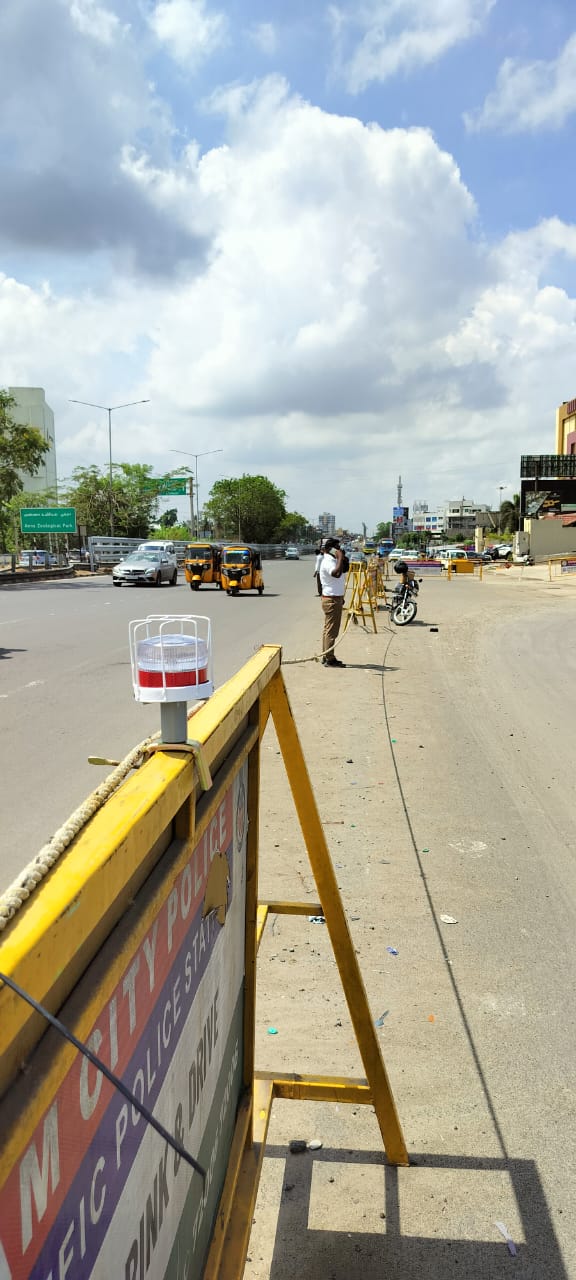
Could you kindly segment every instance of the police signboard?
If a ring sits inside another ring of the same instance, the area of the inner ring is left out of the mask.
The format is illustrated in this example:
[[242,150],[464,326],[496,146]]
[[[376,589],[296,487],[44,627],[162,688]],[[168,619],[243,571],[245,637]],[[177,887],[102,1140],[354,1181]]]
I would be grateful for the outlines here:
[[[74,1277],[120,1277],[124,1280],[175,1280],[201,1275],[226,1170],[242,1082],[247,795],[247,766],[245,762],[223,784],[208,825],[185,857],[166,854],[136,897],[133,908],[112,933],[59,1016],[72,1030],[88,1006],[91,1014],[86,1043],[206,1170],[205,1182],[86,1058],[77,1053],[65,1072],[60,1066],[69,1047],[51,1029],[32,1055],[26,1077],[11,1087],[0,1105],[0,1125],[5,1150],[12,1150],[7,1177],[0,1189],[0,1280],[70,1280]],[[215,864],[224,866],[222,902],[211,908],[206,891]],[[26,1130],[26,1112],[40,1093],[43,1104],[33,1131]]]
[[20,524],[22,533],[76,533],[76,512],[75,508],[57,507],[50,507],[42,508],[22,508],[20,512]]

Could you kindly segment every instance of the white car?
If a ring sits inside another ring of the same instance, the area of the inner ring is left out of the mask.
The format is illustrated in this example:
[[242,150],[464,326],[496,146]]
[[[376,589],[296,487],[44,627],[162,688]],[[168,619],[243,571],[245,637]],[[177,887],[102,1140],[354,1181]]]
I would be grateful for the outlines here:
[[441,563],[442,569],[447,569],[449,564],[458,561],[468,561],[468,555],[466,551],[461,548],[443,548],[439,553],[439,558]]
[[420,554],[418,551],[411,549],[393,548],[388,554],[389,561],[401,559],[407,561],[413,561],[421,559]]
[[175,560],[162,551],[151,550],[133,552],[115,566],[112,573],[113,586],[118,587],[129,584],[153,585],[159,587],[166,581],[172,586],[176,586],[178,569]]
[[286,547],[284,555],[285,555],[285,559],[295,560],[299,560],[299,551],[297,546],[291,545]]

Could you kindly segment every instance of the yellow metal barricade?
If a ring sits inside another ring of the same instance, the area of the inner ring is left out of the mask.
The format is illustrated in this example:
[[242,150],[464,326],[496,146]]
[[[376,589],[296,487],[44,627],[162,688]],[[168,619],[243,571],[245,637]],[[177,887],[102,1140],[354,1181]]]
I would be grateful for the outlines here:
[[[166,1271],[149,1270],[152,1257],[182,1256],[189,1274],[209,1280],[237,1280],[243,1273],[272,1103],[278,1097],[372,1105],[390,1163],[408,1165],[408,1155],[282,673],[280,648],[266,645],[192,717],[194,744],[157,748],[91,818],[0,934],[0,971],[17,989],[0,982],[0,1267],[13,1280],[51,1271],[53,1258],[76,1259],[83,1278],[121,1274],[129,1280]],[[258,944],[271,913],[324,916],[365,1072],[365,1079],[255,1070],[255,1000]],[[316,886],[317,902],[258,900],[260,742],[272,718]],[[58,1017],[77,1039],[74,1044],[46,1026],[41,1009]],[[165,1126],[162,1141],[150,1126],[154,1117]],[[32,1009],[17,988],[38,1002]]]

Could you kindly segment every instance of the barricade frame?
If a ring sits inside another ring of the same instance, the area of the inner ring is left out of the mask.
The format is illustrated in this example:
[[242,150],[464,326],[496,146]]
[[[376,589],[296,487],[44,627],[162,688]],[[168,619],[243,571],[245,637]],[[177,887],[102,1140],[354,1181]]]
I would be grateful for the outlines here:
[[[11,921],[0,942],[0,971],[8,974],[53,1013],[57,1013],[147,879],[175,841],[180,842],[182,858],[206,828],[216,810],[227,777],[248,761],[242,1090],[219,1203],[203,1272],[204,1280],[235,1280],[243,1274],[272,1105],[275,1097],[373,1105],[389,1163],[408,1166],[408,1154],[316,802],[282,674],[280,646],[265,646],[193,716],[193,730],[215,782],[214,795],[202,793],[195,764],[189,752],[159,749],[122,786],[76,838],[59,863]],[[366,1076],[362,1079],[280,1072],[258,1072],[255,1062],[255,1005],[258,949],[269,914],[324,915]],[[260,901],[258,895],[260,756],[262,737],[272,719],[318,892],[318,902]],[[35,1049],[45,1029],[41,1018],[4,985],[0,986],[0,1090],[4,1093],[18,1076],[22,1060]],[[40,1118],[45,1104],[45,1096],[30,1098],[21,1117],[22,1129],[0,1152],[0,1188]],[[52,1070],[48,1086],[53,1095],[77,1053],[65,1043]],[[95,1013],[88,1001],[74,1029],[81,1038],[87,1034]]]

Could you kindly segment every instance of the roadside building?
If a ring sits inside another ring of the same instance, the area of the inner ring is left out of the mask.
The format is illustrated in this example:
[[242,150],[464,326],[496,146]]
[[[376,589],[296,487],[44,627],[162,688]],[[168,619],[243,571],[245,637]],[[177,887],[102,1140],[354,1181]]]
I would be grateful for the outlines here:
[[31,387],[9,387],[8,391],[16,403],[12,413],[14,421],[19,425],[33,427],[40,431],[49,448],[43,457],[37,473],[33,475],[23,472],[19,472],[25,491],[33,493],[43,493],[49,490],[57,491],[57,470],[54,423],[54,413],[46,401],[44,388]]
[[556,455],[567,455],[576,454],[576,398],[570,401],[564,402],[556,410]]
[[330,536],[334,536],[335,532],[335,515],[327,512],[319,514],[318,521],[318,527],[323,538]]
[[[489,510],[488,506],[463,497],[457,500],[446,500],[445,503],[433,509],[414,511],[412,526],[415,532],[424,532],[431,535],[438,533],[445,533],[453,535],[472,535],[478,523],[478,515],[486,515]],[[418,506],[422,508],[425,504],[419,502]]]

